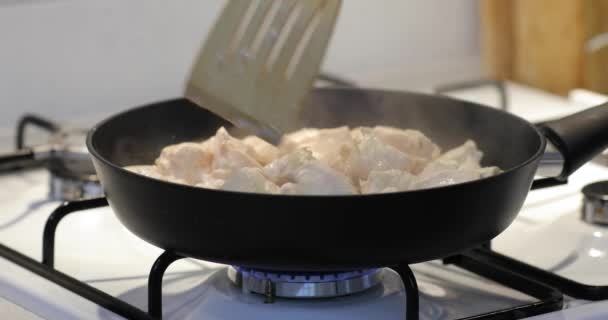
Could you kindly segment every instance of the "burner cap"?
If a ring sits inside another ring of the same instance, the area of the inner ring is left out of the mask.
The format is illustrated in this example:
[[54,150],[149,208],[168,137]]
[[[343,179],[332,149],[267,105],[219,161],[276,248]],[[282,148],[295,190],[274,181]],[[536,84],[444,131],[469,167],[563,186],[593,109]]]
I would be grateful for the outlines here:
[[593,224],[608,225],[608,181],[595,182],[584,187],[582,191],[584,196],[582,212],[582,219],[585,221]]
[[275,297],[292,298],[326,298],[349,295],[366,290],[376,285],[381,282],[383,275],[383,269],[371,269],[342,272],[317,272],[319,273],[305,272],[301,273],[287,272],[283,273],[274,271],[270,272],[240,267],[230,267],[228,270],[228,276],[234,283],[245,291],[262,294],[271,300]]

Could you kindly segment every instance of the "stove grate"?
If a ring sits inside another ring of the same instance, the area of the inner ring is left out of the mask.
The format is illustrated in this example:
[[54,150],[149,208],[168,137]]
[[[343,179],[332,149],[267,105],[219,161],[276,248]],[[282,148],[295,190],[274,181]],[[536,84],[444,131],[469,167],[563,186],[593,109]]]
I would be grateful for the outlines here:
[[[0,256],[5,258],[121,316],[131,319],[162,319],[162,282],[165,271],[174,262],[185,257],[170,251],[166,251],[158,257],[151,269],[148,280],[148,303],[149,309],[147,313],[117,298],[111,296],[78,280],[58,271],[53,268],[55,250],[54,245],[55,232],[60,221],[70,214],[109,205],[105,198],[97,198],[63,203],[50,215],[44,230],[43,264],[0,244]],[[533,303],[466,318],[461,320],[521,319],[561,309],[563,301],[561,292],[534,278],[538,271],[531,267],[505,257],[487,248],[479,248],[445,259],[445,263],[452,264],[536,298],[540,300]],[[406,263],[391,267],[401,276],[406,291],[407,307],[406,320],[417,320],[419,297],[415,275]]]

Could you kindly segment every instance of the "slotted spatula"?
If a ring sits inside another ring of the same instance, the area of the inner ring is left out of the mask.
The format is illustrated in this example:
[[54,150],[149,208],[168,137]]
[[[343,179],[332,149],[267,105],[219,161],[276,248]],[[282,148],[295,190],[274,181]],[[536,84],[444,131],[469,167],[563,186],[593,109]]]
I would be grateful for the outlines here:
[[231,0],[227,3],[194,64],[185,89],[186,98],[231,122],[236,126],[244,129],[274,144],[278,143],[282,135],[295,129],[301,101],[312,87],[327,48],[341,4],[341,0]]

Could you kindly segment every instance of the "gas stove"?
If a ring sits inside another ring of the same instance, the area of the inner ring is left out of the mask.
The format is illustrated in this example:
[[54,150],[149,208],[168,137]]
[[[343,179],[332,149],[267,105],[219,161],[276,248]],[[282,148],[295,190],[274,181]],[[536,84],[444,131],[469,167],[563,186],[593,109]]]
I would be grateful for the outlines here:
[[[102,196],[103,192],[96,175],[95,171],[85,144],[86,135],[88,129],[58,124],[51,120],[35,115],[29,114],[23,116],[17,123],[15,135],[15,150],[4,154],[0,154],[0,172],[4,172],[37,167],[45,167],[49,172],[49,198],[56,200],[74,200],[93,197]],[[38,139],[42,130],[44,142],[31,145],[32,136]],[[32,134],[31,129],[38,129],[38,134]]]
[[[605,201],[602,184],[583,188],[608,179],[608,168],[596,161],[584,166],[565,184],[531,192],[521,213],[514,223],[491,243],[445,259],[412,265],[397,265],[384,268],[325,273],[300,273],[271,271],[224,265],[182,257],[155,247],[134,236],[118,221],[101,193],[69,193],[61,198],[51,191],[58,173],[48,166],[14,170],[0,174],[0,312],[10,319],[176,319],[373,319],[454,319],[532,319],[537,320],[608,319],[608,228],[603,222]],[[535,121],[557,117],[580,110],[583,106],[518,85],[482,81],[442,87],[440,93],[501,107]],[[54,143],[54,147],[64,151],[63,144]]]

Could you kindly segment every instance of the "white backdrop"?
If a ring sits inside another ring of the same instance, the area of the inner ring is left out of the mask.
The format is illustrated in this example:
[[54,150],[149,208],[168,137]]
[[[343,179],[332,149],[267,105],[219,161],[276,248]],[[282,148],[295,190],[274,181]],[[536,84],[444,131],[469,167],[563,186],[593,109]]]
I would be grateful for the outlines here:
[[[177,96],[190,63],[223,1],[218,0],[0,0],[0,128],[10,127],[23,112],[36,112],[53,116],[57,119],[72,121],[97,119],[108,114],[134,105]],[[401,79],[405,86],[433,75],[453,75],[476,67],[479,58],[477,8],[475,0],[446,1],[442,0],[345,0],[324,68],[365,83],[378,83],[378,79],[388,76]]]

